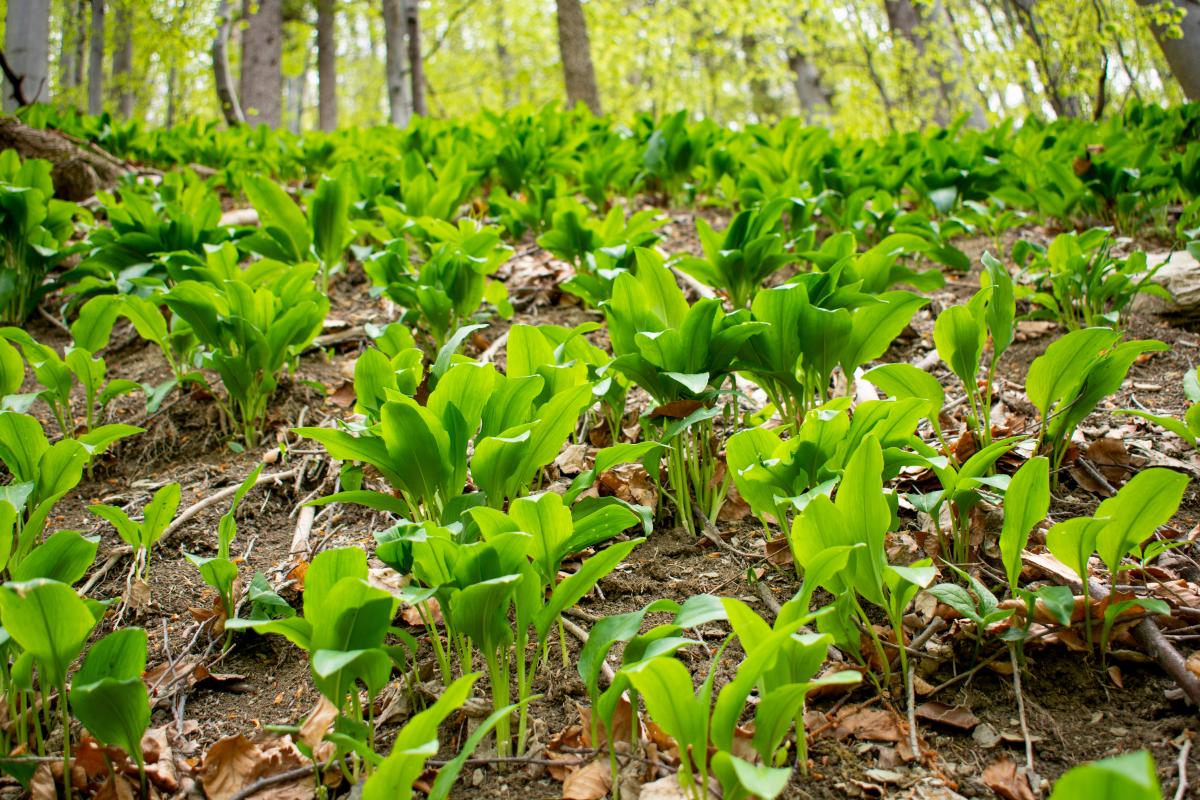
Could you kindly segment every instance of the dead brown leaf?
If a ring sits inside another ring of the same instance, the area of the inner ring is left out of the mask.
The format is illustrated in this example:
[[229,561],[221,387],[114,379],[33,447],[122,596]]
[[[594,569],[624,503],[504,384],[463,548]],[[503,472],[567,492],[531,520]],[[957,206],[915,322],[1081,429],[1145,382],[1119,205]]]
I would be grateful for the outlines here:
[[1019,770],[1014,762],[1007,758],[1003,758],[987,766],[983,773],[982,781],[1000,797],[1004,800],[1036,800],[1027,777]]
[[587,457],[589,449],[586,444],[572,444],[566,446],[553,463],[565,477],[577,475],[587,469]]
[[345,409],[349,408],[355,404],[357,398],[353,383],[350,381],[344,381],[332,392],[328,396],[331,401],[339,407]]
[[338,715],[339,711],[328,699],[322,696],[301,727],[299,733],[299,741],[306,745],[310,751],[315,750]]
[[[598,742],[593,744],[591,732],[592,721],[590,708],[582,705],[576,704],[577,713],[579,714],[581,731],[580,736],[583,746],[588,748],[605,746],[610,739],[608,726],[604,720],[600,720],[597,725]],[[627,698],[623,695],[619,700],[612,717],[611,724],[617,741],[624,741],[629,739],[633,723],[633,710]],[[639,735],[641,725],[639,720]]]
[[601,475],[599,481],[603,494],[614,496],[631,503],[643,505],[650,508],[656,508],[658,497],[657,488],[644,468],[639,464],[621,464]]
[[787,537],[780,537],[775,539],[765,541],[764,545],[766,558],[772,564],[783,567],[790,566],[793,562],[793,555]]
[[688,800],[677,776],[670,775],[645,784],[641,788],[638,800]]
[[607,796],[612,784],[611,769],[609,764],[595,761],[570,773],[563,782],[562,795],[563,800],[599,800]]
[[973,730],[981,721],[970,710],[960,706],[950,706],[944,703],[934,701],[930,701],[918,705],[915,710],[915,714],[918,718],[948,726],[966,732]]
[[704,405],[699,401],[692,399],[680,399],[665,404],[652,409],[649,413],[650,418],[660,418],[683,419]]
[[842,740],[852,737],[862,740],[893,742],[901,741],[903,736],[899,717],[893,712],[882,709],[863,709],[849,708],[840,713],[835,731],[836,738]]
[[[261,747],[239,734],[216,741],[205,754],[201,775],[201,782],[209,800],[230,800],[259,779],[303,765],[306,761],[287,737],[267,743]],[[275,785],[252,796],[276,800],[310,800],[314,795],[313,780],[306,775],[293,782]]]
[[119,774],[113,773],[107,779],[93,797],[93,800],[134,800],[135,792],[133,784],[125,777]]

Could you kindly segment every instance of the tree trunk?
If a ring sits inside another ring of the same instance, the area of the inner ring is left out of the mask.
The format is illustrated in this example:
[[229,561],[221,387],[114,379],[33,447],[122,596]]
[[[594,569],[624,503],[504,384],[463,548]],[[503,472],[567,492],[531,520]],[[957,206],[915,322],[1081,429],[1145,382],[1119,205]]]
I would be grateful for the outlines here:
[[31,128],[14,117],[0,117],[0,150],[15,149],[22,158],[49,159],[54,165],[51,175],[55,188],[55,195],[62,199],[73,201],[85,200],[101,189],[111,188],[123,173],[129,171],[129,166],[97,146],[86,142],[81,142],[56,131]]
[[90,0],[92,10],[88,76],[88,113],[92,115],[100,115],[103,111],[105,28],[105,0]]
[[76,33],[74,41],[74,73],[73,86],[79,87],[84,86],[86,54],[88,39],[87,33],[88,17],[88,0],[75,0],[75,13]]
[[249,13],[252,0],[247,0],[246,17],[247,21],[242,38],[242,62],[240,80],[240,96],[243,113],[248,123],[262,123],[277,129],[282,123],[282,105],[283,85],[282,68],[283,0],[253,0],[257,6],[254,14]]
[[[956,110],[966,105],[971,114],[969,124],[979,129],[986,125],[985,111],[974,96],[960,96],[953,81],[947,78],[946,74],[956,74],[969,81],[971,76],[964,74],[964,63],[959,41],[952,35],[940,41],[934,39],[933,32],[951,24],[941,3],[936,1],[923,5],[910,0],[884,0],[885,10],[893,37],[900,37],[909,43],[915,52],[912,62],[904,67],[904,77],[911,100],[924,100],[924,106],[933,105],[932,118],[936,125],[946,126]],[[929,89],[918,91],[918,84],[928,81]],[[923,64],[924,76],[918,71]]]
[[1037,65],[1047,100],[1058,117],[1078,117],[1082,111],[1078,97],[1064,96],[1061,90],[1061,81],[1063,69],[1061,64],[1055,64],[1051,57],[1048,44],[1042,33],[1036,7],[1037,0],[1010,0],[1019,26],[1034,44],[1038,54]]
[[[1185,10],[1186,14],[1180,25],[1183,36],[1177,39],[1168,38],[1161,26],[1151,25],[1153,33],[1173,74],[1189,101],[1200,101],[1200,3],[1195,0],[1172,0],[1176,6]],[[1152,0],[1137,0],[1142,5],[1156,5]]]
[[586,19],[580,0],[556,0],[559,45],[569,108],[583,102],[594,114],[601,114],[601,107],[590,50]]
[[227,124],[231,127],[246,123],[237,92],[234,87],[228,54],[228,43],[233,21],[230,0],[220,0],[215,21],[217,28],[210,50],[214,74],[214,84],[222,114]]
[[173,128],[175,123],[177,113],[176,108],[176,96],[178,89],[177,85],[178,81],[178,68],[173,60],[168,72],[167,83],[167,103],[165,123],[165,127],[169,130]]
[[79,71],[82,66],[81,62],[83,58],[82,44],[86,34],[86,23],[83,17],[83,0],[68,0],[66,11],[64,28],[61,42],[60,61],[60,87],[65,90],[73,89],[79,85]]
[[382,11],[385,33],[386,83],[390,121],[392,125],[403,128],[407,126],[412,113],[408,84],[406,80],[405,57],[405,0],[382,0]]
[[135,99],[133,73],[133,28],[134,22],[130,0],[118,0],[114,9],[115,13],[114,50],[112,57],[112,82],[115,88],[117,113],[120,117],[127,120],[133,117]]
[[9,0],[6,12],[4,53],[8,69],[16,79],[16,84],[6,79],[3,91],[3,109],[14,110],[20,106],[48,99],[47,87],[49,72],[49,34],[50,0]]
[[808,122],[812,122],[815,115],[824,110],[830,110],[832,105],[830,92],[822,85],[819,71],[805,55],[797,50],[790,50],[788,56],[788,62],[793,78],[793,84],[800,110],[800,116]]
[[421,47],[421,36],[419,15],[418,0],[404,0],[412,105],[413,114],[424,116],[428,114],[426,95],[425,77]]
[[336,23],[335,0],[318,0],[318,14],[317,25],[319,126],[322,131],[334,131],[338,124],[337,91],[337,63],[335,27]]

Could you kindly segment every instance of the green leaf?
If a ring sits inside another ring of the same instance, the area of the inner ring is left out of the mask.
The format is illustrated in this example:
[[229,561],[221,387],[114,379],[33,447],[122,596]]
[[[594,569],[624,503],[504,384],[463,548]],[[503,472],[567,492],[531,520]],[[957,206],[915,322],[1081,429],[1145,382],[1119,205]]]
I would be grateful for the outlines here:
[[413,786],[424,770],[426,760],[438,752],[437,732],[442,722],[467,701],[479,673],[471,673],[460,678],[450,685],[433,705],[411,718],[397,735],[391,752],[376,769],[363,787],[363,800],[409,800],[413,794]]
[[1138,546],[1160,526],[1168,522],[1178,509],[1189,480],[1186,475],[1163,468],[1150,468],[1138,473],[1112,497],[1102,501],[1095,514],[1097,518],[1109,518],[1109,522],[1098,534],[1096,544],[1100,556],[1115,577],[1122,557]]
[[47,579],[38,579],[33,581],[8,583],[0,587],[0,614],[7,632],[38,664],[42,678],[48,686],[61,687],[65,685],[67,669],[81,652],[97,621],[81,597],[68,585]]
[[1146,751],[1137,751],[1074,767],[1060,778],[1051,795],[1049,800],[1160,800],[1162,796],[1153,757]]
[[75,715],[89,732],[103,743],[118,746],[134,757],[136,763],[143,763],[141,741],[150,720],[150,711],[147,688],[142,679],[146,664],[147,642],[146,632],[139,628],[125,628],[114,632],[97,642],[89,651],[80,669],[73,678],[69,701]]
[[53,580],[72,585],[82,579],[95,560],[100,537],[86,537],[76,531],[57,531],[10,569],[12,581],[25,582],[41,579]]
[[1010,586],[1014,591],[1017,587],[1021,568],[1021,555],[1033,527],[1044,520],[1049,509],[1050,494],[1049,487],[1049,460],[1041,456],[1028,460],[1016,473],[1005,494],[1003,525],[999,540],[1001,554]]

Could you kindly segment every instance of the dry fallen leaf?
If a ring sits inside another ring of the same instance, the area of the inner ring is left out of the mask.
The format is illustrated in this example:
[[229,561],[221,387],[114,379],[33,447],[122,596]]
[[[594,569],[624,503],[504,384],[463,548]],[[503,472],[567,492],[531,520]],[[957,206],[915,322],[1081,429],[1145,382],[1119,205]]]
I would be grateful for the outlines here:
[[341,408],[346,409],[354,405],[357,399],[353,383],[349,381],[345,381],[329,394],[329,399],[335,404]]
[[135,794],[133,784],[123,776],[115,773],[110,775],[93,797],[93,800],[134,800]]
[[612,783],[610,766],[606,763],[595,761],[569,774],[563,782],[562,793],[563,800],[599,800],[607,796]]
[[677,777],[670,775],[642,785],[638,800],[688,800]]
[[1199,678],[1200,678],[1200,649],[1187,656],[1186,665],[1188,670]]
[[[231,800],[249,786],[261,778],[287,771],[303,765],[307,762],[287,737],[261,747],[240,734],[222,739],[211,746],[205,756],[201,773],[201,782],[209,800]],[[305,775],[292,782],[275,785],[251,796],[264,800],[310,800],[315,794],[311,776]]]
[[882,709],[848,709],[848,713],[840,715],[835,731],[836,738],[840,740],[852,737],[862,740],[893,742],[899,742],[903,738],[899,717],[892,712]]
[[306,745],[310,750],[315,750],[337,717],[339,712],[336,706],[322,695],[317,705],[310,713],[299,731],[299,741]]
[[983,772],[982,781],[1000,797],[1004,800],[1036,800],[1027,777],[1020,771],[1012,760],[1003,758],[988,766]]
[[949,726],[965,732],[971,731],[981,722],[970,710],[963,707],[956,707],[934,701],[930,701],[920,704],[915,710],[915,715],[921,719]]

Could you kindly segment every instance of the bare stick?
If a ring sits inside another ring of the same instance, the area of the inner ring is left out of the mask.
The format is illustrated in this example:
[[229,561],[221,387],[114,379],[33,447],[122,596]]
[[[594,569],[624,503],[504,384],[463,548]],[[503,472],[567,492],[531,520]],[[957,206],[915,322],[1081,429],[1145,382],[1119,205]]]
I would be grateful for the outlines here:
[[1189,786],[1187,771],[1188,759],[1192,745],[1192,739],[1185,734],[1184,742],[1181,747],[1177,761],[1178,779],[1178,786],[1174,796],[1174,800],[1182,800],[1186,797],[1186,792]]
[[1016,647],[1010,643],[1009,648],[1010,659],[1013,670],[1013,682],[1020,725],[1025,744],[1026,756],[1026,770],[1031,779],[1035,771],[1032,739],[1029,732],[1021,684],[1021,672],[1016,653]]
[[[202,499],[185,510],[170,524],[162,536],[163,541],[168,539],[180,529],[182,525],[205,509],[235,495],[239,488],[240,484],[234,484]],[[299,468],[295,468],[281,472],[259,476],[254,485],[256,487],[272,481],[279,482],[294,478]]]
[[307,504],[301,508],[292,539],[289,554],[295,555],[309,552],[309,539],[314,523],[316,512],[316,507]]
[[915,709],[915,688],[914,673],[915,665],[909,665],[906,676],[907,712],[909,727],[909,742],[913,756],[919,758],[920,754]]
[[232,796],[231,800],[246,800],[259,792],[274,786],[310,776],[315,772],[322,769],[321,765],[311,763],[305,766],[260,778]]
[[[589,641],[588,633],[575,623],[563,617],[562,621],[563,627],[584,645]],[[606,660],[601,660],[601,670],[611,685],[615,677],[615,672]]]
[[498,337],[483,351],[478,360],[481,363],[490,363],[494,358],[497,352],[507,344],[508,332],[506,331]]

